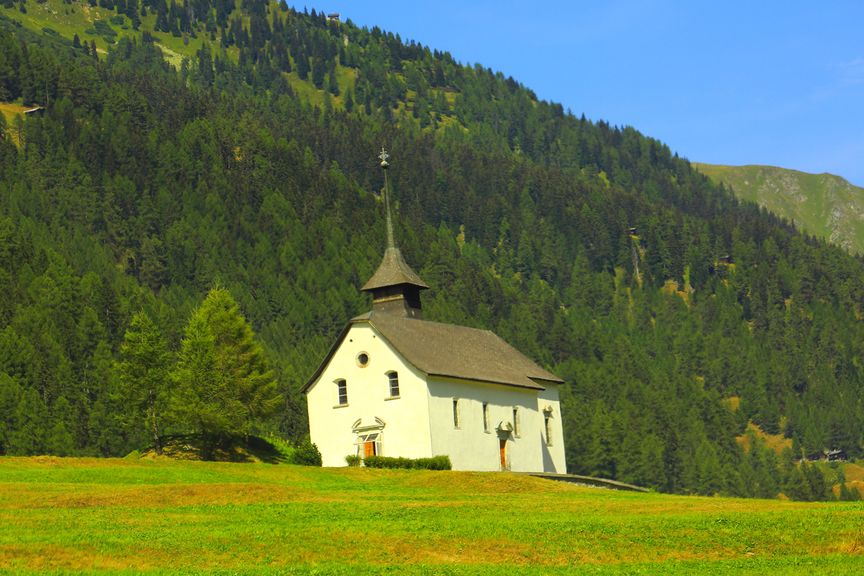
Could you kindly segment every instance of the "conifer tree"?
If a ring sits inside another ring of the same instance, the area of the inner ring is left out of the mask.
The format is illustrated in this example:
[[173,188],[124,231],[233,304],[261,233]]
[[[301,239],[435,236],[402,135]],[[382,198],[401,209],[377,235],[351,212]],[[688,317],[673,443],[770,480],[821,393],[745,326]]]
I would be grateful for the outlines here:
[[328,89],[329,93],[335,96],[339,96],[340,92],[337,75],[335,70],[331,70],[328,74]]
[[72,413],[72,407],[65,397],[61,396],[54,404],[52,408],[53,416],[53,421],[46,435],[46,451],[51,454],[62,456],[68,456],[73,454],[75,450],[75,443],[72,431],[74,419]]
[[205,456],[212,456],[212,450],[222,441],[232,436],[248,436],[273,415],[283,403],[283,398],[278,392],[275,378],[262,348],[255,338],[252,328],[240,312],[239,306],[227,290],[214,287],[199,308],[194,311],[185,329],[178,361],[173,377],[177,390],[173,404],[178,425],[185,425],[204,437]]
[[157,452],[161,452],[164,420],[169,398],[170,388],[169,374],[171,357],[166,340],[146,312],[141,311],[133,317],[120,348],[119,376],[128,403],[137,415],[136,419],[150,438]]
[[312,80],[315,87],[321,89],[324,87],[324,83],[326,72],[326,64],[322,57],[317,56],[312,57]]
[[0,372],[0,455],[6,454],[9,449],[9,435],[15,428],[15,416],[21,390],[16,380],[4,372]]
[[45,432],[48,426],[47,410],[43,401],[35,388],[29,388],[24,391],[18,404],[14,418],[16,429],[9,434],[9,453],[20,455],[34,455],[46,453],[45,438]]

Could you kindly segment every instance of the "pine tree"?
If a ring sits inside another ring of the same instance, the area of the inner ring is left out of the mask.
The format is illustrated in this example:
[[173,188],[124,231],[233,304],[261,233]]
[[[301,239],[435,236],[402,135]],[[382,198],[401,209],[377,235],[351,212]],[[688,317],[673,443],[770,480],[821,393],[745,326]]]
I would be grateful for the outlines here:
[[839,501],[861,501],[861,495],[857,487],[854,486],[850,488],[844,481],[840,486]]
[[309,59],[303,50],[301,49],[294,51],[294,56],[297,74],[300,79],[304,80],[308,79],[310,69],[309,64]]
[[130,407],[122,384],[116,374],[117,367],[110,348],[106,342],[100,342],[91,359],[91,365],[86,375],[87,379],[92,385],[96,399],[89,408],[87,425],[89,432],[88,442],[90,447],[103,456],[123,456],[131,450],[143,446],[142,436],[146,437],[146,431],[140,421],[133,412],[138,409]]
[[238,305],[227,290],[215,287],[208,294],[201,306],[194,311],[186,327],[176,368],[172,376],[178,390],[172,406],[179,424],[203,435],[205,456],[211,456],[215,445],[229,437],[240,435],[248,436],[273,415],[284,402],[277,390],[276,381],[262,348],[256,340],[251,327],[241,313]]
[[0,372],[0,455],[6,454],[9,450],[9,436],[15,426],[15,419],[17,406],[20,399],[21,389],[16,380],[4,372]]
[[334,69],[328,75],[328,89],[329,93],[335,96],[339,96],[340,92],[337,75]]
[[166,340],[146,312],[142,311],[133,316],[120,349],[119,375],[128,402],[138,414],[137,420],[150,438],[157,452],[161,452],[162,445],[163,423],[170,393],[169,380],[171,357]]
[[315,87],[321,89],[324,87],[324,83],[326,72],[326,64],[322,57],[316,56],[312,58],[312,80]]
[[801,501],[809,501],[814,499],[805,475],[801,469],[807,466],[806,462],[802,460],[801,465],[793,467],[788,473],[785,479],[783,489],[785,495],[792,500]]
[[53,416],[53,422],[47,432],[46,437],[46,451],[51,454],[62,456],[68,456],[74,454],[75,450],[75,443],[72,431],[74,427],[74,420],[72,412],[72,407],[65,397],[61,396],[54,404],[52,408]]
[[45,434],[49,424],[45,404],[35,388],[29,388],[23,392],[15,413],[15,429],[9,433],[9,453],[19,455],[34,455],[46,453]]

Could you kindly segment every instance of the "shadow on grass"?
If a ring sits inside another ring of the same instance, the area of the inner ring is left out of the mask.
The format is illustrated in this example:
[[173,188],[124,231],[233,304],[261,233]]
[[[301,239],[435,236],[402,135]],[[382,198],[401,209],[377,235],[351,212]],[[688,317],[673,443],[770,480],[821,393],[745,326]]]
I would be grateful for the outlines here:
[[254,462],[260,462],[274,464],[290,462],[288,457],[265,439],[255,436],[208,436],[198,434],[176,435],[164,437],[161,455],[152,446],[140,452],[140,458],[158,458],[162,457],[180,460],[190,460],[245,463]]

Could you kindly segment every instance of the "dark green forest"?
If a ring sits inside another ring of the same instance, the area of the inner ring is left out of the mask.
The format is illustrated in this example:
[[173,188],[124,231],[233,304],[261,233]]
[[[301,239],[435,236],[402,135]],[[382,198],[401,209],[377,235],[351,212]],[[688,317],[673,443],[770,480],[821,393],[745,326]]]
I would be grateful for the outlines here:
[[[148,32],[97,56],[88,44],[32,34],[0,18],[0,100],[44,105],[46,110],[9,124],[0,147],[0,453],[119,456],[149,444],[152,415],[128,366],[128,342],[148,321],[166,349],[157,362],[167,374],[181,374],[184,343],[212,288],[232,296],[263,346],[259,376],[271,369],[280,409],[262,411],[242,425],[244,433],[274,433],[299,442],[307,431],[304,399],[297,393],[348,319],[370,307],[359,287],[377,267],[385,241],[377,150],[391,150],[391,180],[398,210],[397,235],[407,259],[431,287],[423,301],[428,319],[489,328],[566,380],[562,393],[568,468],[575,473],[604,476],[672,492],[772,497],[781,491],[799,500],[825,498],[827,487],[816,467],[795,465],[793,459],[832,447],[863,456],[864,267],[860,259],[798,232],[788,223],[712,184],[662,143],[633,129],[585,119],[537,97],[514,79],[381,31],[253,0],[231,3],[196,0],[184,11],[161,0],[120,1],[118,11],[166,11],[168,29],[207,35],[214,41],[178,70],[169,66]],[[736,440],[750,422],[791,439],[794,447],[780,456],[753,437],[746,452]],[[315,85],[320,102],[299,96],[287,73]],[[190,432],[190,419],[177,415],[162,422],[162,433]],[[176,377],[162,376],[169,397],[182,392]],[[335,78],[346,69],[354,80],[346,91]]]

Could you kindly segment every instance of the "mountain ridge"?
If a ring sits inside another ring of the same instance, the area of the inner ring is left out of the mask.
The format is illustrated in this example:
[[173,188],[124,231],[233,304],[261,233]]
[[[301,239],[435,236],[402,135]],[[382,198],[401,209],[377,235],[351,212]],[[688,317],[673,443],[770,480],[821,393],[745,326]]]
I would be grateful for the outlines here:
[[814,174],[792,169],[761,165],[724,166],[693,162],[694,167],[719,183],[727,185],[742,199],[755,202],[780,216],[793,222],[805,232],[825,239],[857,254],[864,253],[864,188],[852,184],[840,176],[828,173]]

